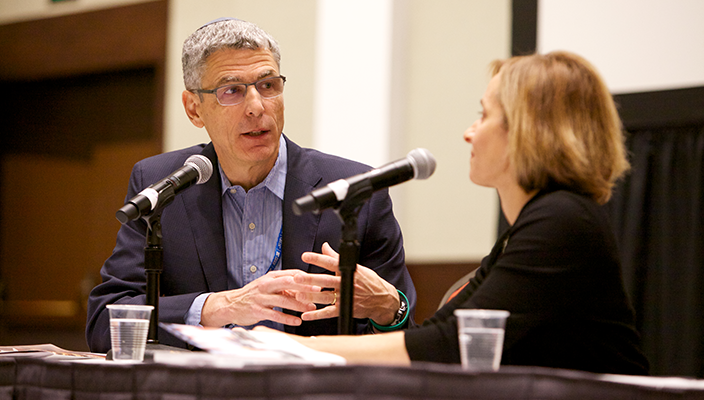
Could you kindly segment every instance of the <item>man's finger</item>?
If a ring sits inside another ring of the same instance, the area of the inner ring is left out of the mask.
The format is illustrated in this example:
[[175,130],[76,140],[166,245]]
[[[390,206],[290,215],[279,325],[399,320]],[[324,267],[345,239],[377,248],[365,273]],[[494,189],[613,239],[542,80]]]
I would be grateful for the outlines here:
[[257,314],[261,316],[260,321],[267,320],[292,326],[298,326],[302,323],[302,319],[295,316],[291,315],[265,307],[262,307]]
[[326,305],[331,304],[335,304],[338,300],[339,296],[337,292],[329,291],[325,291],[318,293],[314,293],[296,292],[296,300],[304,303],[309,302],[317,304],[322,304]]
[[323,289],[319,286],[295,281],[298,274],[294,276],[280,276],[273,279],[265,280],[262,281],[259,288],[260,292],[271,294],[278,294],[287,291],[319,292]]
[[280,295],[273,295],[271,301],[273,307],[279,307],[283,309],[287,309],[295,311],[304,312],[311,311],[317,309],[314,303],[310,301],[300,301],[293,297],[286,296]]
[[[328,288],[339,289],[340,277],[326,274],[302,274],[293,277],[295,283],[303,285],[309,285],[313,287]],[[314,290],[308,290],[308,292],[314,292]]]
[[338,260],[330,256],[317,253],[313,252],[304,252],[301,256],[301,258],[305,263],[314,265],[325,269],[334,272],[338,272]]
[[339,261],[339,254],[332,249],[328,242],[325,242],[322,246],[322,253],[327,256],[329,256]]
[[264,276],[277,278],[279,277],[290,276],[294,276],[305,272],[298,269],[285,269],[281,270],[278,270],[269,272]]
[[328,306],[318,310],[314,311],[306,312],[301,315],[301,319],[304,321],[311,321],[323,319],[333,318],[339,316],[339,311],[337,306]]

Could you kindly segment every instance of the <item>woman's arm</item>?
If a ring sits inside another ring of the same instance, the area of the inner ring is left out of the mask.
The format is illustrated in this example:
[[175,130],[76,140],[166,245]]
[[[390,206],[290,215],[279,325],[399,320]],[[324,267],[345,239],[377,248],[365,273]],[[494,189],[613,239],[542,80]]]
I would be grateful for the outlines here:
[[349,364],[377,364],[410,366],[410,359],[405,346],[405,331],[399,331],[387,333],[370,335],[348,336],[321,336],[303,337],[290,335],[296,340],[306,346],[316,350],[339,355],[346,359]]

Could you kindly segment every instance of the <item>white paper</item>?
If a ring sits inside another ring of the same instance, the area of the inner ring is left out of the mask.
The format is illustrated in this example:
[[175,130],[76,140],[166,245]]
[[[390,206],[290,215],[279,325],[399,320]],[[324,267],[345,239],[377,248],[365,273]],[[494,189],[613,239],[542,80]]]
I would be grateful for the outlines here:
[[160,362],[194,365],[193,363],[227,367],[239,367],[249,365],[272,365],[303,364],[320,366],[339,365],[344,365],[346,360],[340,356],[311,349],[280,332],[254,331],[248,331],[241,328],[230,329],[224,328],[206,328],[188,325],[160,323],[160,326],[172,334],[192,345],[207,352],[214,357],[199,352],[170,354],[155,352],[153,361]]

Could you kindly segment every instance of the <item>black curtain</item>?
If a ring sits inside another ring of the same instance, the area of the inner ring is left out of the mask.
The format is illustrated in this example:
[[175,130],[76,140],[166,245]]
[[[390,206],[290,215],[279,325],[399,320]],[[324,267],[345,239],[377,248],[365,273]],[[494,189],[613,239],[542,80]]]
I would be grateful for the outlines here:
[[632,170],[616,189],[613,198],[607,205],[618,240],[622,257],[625,284],[633,302],[644,349],[651,363],[651,374],[704,377],[704,285],[704,231],[704,123],[685,127],[635,130],[630,131],[627,140]]

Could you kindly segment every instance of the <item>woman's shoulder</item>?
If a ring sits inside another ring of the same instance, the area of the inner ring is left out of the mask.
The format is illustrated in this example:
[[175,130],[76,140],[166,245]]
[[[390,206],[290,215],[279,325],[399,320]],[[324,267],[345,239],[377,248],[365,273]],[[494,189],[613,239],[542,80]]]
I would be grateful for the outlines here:
[[566,191],[556,191],[550,193],[542,194],[526,205],[511,229],[509,244],[506,251],[512,254],[519,254],[524,263],[533,265],[570,266],[586,266],[596,260],[605,268],[613,264],[604,260],[614,260],[616,249],[615,239],[605,211],[598,203],[586,196]]
[[592,198],[582,194],[566,190],[557,190],[548,192],[540,192],[528,202],[522,211],[521,216],[525,214],[545,214],[558,216],[561,215],[582,214],[586,213],[593,214],[595,213],[600,214],[603,212],[602,207]]
[[593,199],[585,195],[565,190],[557,190],[549,192],[540,192],[530,201],[524,207],[516,221],[515,228],[537,225],[545,231],[557,234],[568,232],[572,233],[602,230],[608,222],[605,210]]

